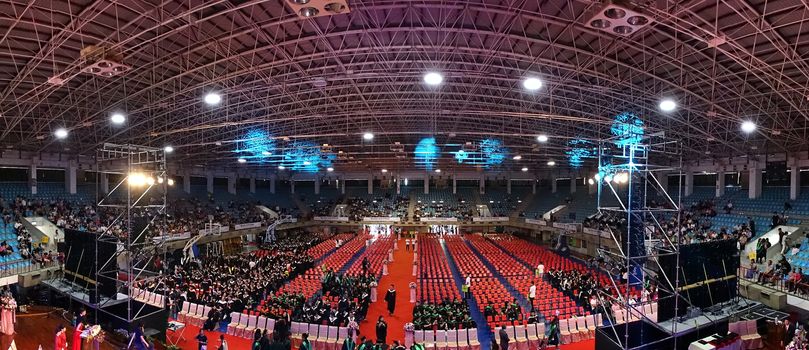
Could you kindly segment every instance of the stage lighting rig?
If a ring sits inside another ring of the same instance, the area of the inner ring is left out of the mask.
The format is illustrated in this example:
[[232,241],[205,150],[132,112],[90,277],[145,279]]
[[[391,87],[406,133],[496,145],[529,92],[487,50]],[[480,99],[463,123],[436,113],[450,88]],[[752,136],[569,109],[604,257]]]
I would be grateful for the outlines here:
[[123,64],[123,55],[120,51],[101,46],[92,45],[86,47],[80,51],[80,57],[83,62],[82,72],[88,73],[104,77],[111,77],[119,75],[131,70],[130,66]]

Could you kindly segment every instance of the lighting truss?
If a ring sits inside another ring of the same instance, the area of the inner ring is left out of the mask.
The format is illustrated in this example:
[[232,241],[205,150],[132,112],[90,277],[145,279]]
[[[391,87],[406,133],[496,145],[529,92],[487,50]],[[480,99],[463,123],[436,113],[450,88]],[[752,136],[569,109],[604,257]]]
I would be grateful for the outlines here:
[[[145,314],[143,306],[134,310],[133,297],[129,292],[134,282],[151,278],[157,275],[158,271],[148,271],[153,259],[166,251],[163,247],[165,240],[150,240],[147,234],[152,226],[160,222],[165,224],[166,216],[166,199],[169,183],[167,173],[165,151],[161,148],[133,145],[124,145],[105,143],[96,153],[97,170],[106,172],[123,174],[120,180],[105,194],[97,194],[99,210],[113,211],[115,217],[104,232],[100,233],[96,241],[96,252],[100,243],[117,244],[116,252],[109,260],[101,262],[95,276],[97,283],[115,283],[117,293],[128,295],[126,321],[130,323],[135,320],[150,316],[156,312]],[[114,317],[121,318],[105,309],[106,303],[99,303],[96,312],[104,312]],[[146,225],[139,229],[133,221],[136,216],[145,219]],[[119,272],[125,273],[127,277],[125,282],[119,280]],[[123,233],[120,237],[112,231],[118,226]],[[98,265],[98,253],[95,258]]]
[[[630,319],[648,319],[641,302],[633,304],[629,302],[629,294],[633,288],[643,287],[644,276],[657,276],[659,290],[668,292],[664,298],[674,298],[675,315],[678,309],[679,276],[666,276],[660,263],[660,257],[673,256],[679,265],[679,245],[681,233],[678,226],[675,240],[670,240],[660,221],[675,215],[679,224],[681,186],[678,181],[677,193],[671,193],[662,178],[671,174],[682,174],[682,150],[680,142],[667,139],[663,132],[639,137],[635,142],[627,143],[625,137],[618,136],[598,141],[598,174],[595,178],[598,182],[598,214],[627,219],[624,225],[627,231],[625,235],[608,227],[609,236],[619,249],[612,251],[599,243],[599,256],[628,272],[626,282],[617,281],[613,273],[608,273],[616,298],[609,295],[599,295],[602,307],[606,308],[605,299],[625,310],[624,322]],[[617,319],[610,319],[609,332],[613,332],[618,341],[616,345],[624,349],[629,349],[629,326],[620,335],[615,326]],[[633,240],[631,231],[634,224],[642,225],[643,247],[637,247],[638,240]],[[676,332],[677,324],[673,321],[671,329],[665,330],[670,336],[657,341],[669,340]],[[654,231],[663,233],[660,238],[655,238]],[[604,315],[611,315],[611,310],[605,310]]]

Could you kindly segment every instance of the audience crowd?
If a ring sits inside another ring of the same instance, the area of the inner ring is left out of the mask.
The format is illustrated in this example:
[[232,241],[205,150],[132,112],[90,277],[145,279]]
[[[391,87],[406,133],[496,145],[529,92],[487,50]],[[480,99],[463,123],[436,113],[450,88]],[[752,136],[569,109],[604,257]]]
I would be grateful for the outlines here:
[[436,329],[440,330],[463,329],[476,328],[476,323],[471,319],[469,306],[464,300],[445,300],[440,303],[421,303],[416,305],[413,311],[413,323],[416,330],[431,330]]

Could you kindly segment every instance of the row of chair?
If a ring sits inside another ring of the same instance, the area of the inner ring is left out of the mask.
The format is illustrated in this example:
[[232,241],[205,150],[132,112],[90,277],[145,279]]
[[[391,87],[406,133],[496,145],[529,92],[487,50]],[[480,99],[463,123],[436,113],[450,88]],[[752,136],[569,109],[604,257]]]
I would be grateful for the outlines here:
[[632,306],[628,309],[625,308],[618,304],[612,304],[612,311],[615,318],[614,322],[618,324],[640,320],[642,316],[647,318],[654,322],[657,322],[658,316],[658,306],[657,302],[650,302]]
[[134,299],[143,303],[162,308],[165,307],[166,301],[166,297],[160,294],[151,292],[150,291],[132,287],[130,290],[130,296]]
[[596,315],[578,316],[567,319],[559,319],[559,325],[560,339],[563,344],[567,344],[594,338],[596,327],[603,325],[601,314]]
[[179,321],[185,323],[193,325],[201,328],[208,319],[207,315],[210,313],[211,307],[203,305],[188,302],[184,302],[181,310],[177,317]]
[[[475,328],[467,329],[439,330],[438,331],[426,330],[415,330],[413,336],[413,342],[424,345],[426,349],[447,350],[480,350],[480,343],[478,339],[478,330]],[[411,344],[406,341],[405,346],[409,347]]]
[[756,320],[741,320],[743,321],[731,322],[729,324],[729,332],[739,334],[742,340],[743,349],[759,349],[764,347],[761,335],[758,334]]

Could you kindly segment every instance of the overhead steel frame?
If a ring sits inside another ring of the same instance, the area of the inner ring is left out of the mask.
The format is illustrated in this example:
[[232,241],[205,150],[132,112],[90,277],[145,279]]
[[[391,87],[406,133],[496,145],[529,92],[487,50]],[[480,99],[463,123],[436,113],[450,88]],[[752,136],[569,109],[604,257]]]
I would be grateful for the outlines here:
[[[618,248],[614,252],[599,245],[599,255],[628,273],[625,281],[618,280],[613,272],[608,274],[617,297],[610,295],[599,295],[604,314],[610,319],[610,327],[617,341],[616,345],[624,349],[631,349],[629,327],[625,327],[622,335],[616,328],[617,318],[606,307],[604,298],[610,299],[612,305],[619,305],[624,312],[623,322],[627,322],[631,319],[645,319],[655,324],[643,309],[645,302],[631,303],[628,294],[639,287],[643,288],[645,276],[657,276],[658,289],[667,292],[663,298],[674,298],[674,313],[677,314],[679,295],[679,275],[667,276],[659,261],[662,256],[673,256],[679,266],[679,245],[681,232],[677,226],[675,237],[669,238],[661,223],[673,215],[677,216],[679,226],[682,189],[681,181],[677,186],[677,193],[671,196],[666,182],[659,179],[673,173],[682,176],[682,146],[680,142],[666,138],[663,132],[640,137],[634,142],[627,142],[625,135],[599,141],[598,174],[594,180],[598,181],[598,214],[627,219],[625,225],[627,232],[617,232],[608,226],[609,236]],[[669,340],[673,337],[676,348],[676,322],[672,322],[671,329],[666,331],[670,336],[642,345],[646,346]],[[634,235],[642,235],[642,241],[633,236],[633,228],[640,229]],[[667,165],[657,164],[653,162],[667,163]],[[608,202],[608,197],[616,200]],[[662,233],[657,238],[654,233]]]
[[[124,145],[105,143],[96,153],[97,168],[113,173],[124,174],[108,192],[98,199],[97,205],[99,209],[112,211],[116,216],[104,232],[100,233],[96,240],[95,262],[98,267],[96,271],[96,283],[114,283],[118,294],[126,294],[127,312],[125,319],[104,309],[112,300],[107,300],[103,303],[99,300],[91,300],[91,304],[98,305],[95,309],[96,315],[99,311],[125,321],[129,324],[138,319],[150,316],[163,310],[162,309],[143,315],[144,305],[134,311],[133,296],[129,291],[134,282],[142,280],[144,276],[152,274],[148,270],[151,262],[162,250],[164,240],[152,240],[148,235],[149,230],[156,222],[162,220],[165,225],[169,180],[167,172],[165,151],[161,148],[133,145]],[[117,244],[116,252],[108,261],[98,262],[98,243]],[[136,216],[146,219],[146,225],[138,228],[133,221]],[[126,282],[120,280],[120,273],[126,274]],[[121,236],[112,230],[116,227],[120,228]]]

